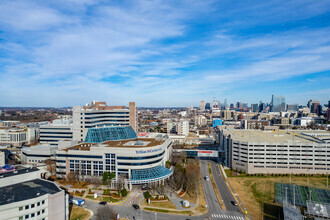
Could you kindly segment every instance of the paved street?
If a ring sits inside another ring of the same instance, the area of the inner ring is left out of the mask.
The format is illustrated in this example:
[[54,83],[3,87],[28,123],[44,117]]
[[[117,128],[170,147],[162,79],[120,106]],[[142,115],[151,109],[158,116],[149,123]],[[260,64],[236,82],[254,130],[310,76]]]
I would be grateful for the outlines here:
[[[202,183],[208,209],[208,213],[201,216],[190,216],[176,215],[157,213],[157,214],[141,210],[135,210],[130,204],[126,202],[122,204],[118,205],[110,205],[119,214],[121,218],[151,220],[155,219],[160,220],[177,219],[175,220],[198,219],[230,219],[243,220],[244,218],[240,212],[238,207],[231,204],[233,198],[227,186],[223,180],[220,172],[215,163],[211,161],[201,161],[201,176],[203,177]],[[211,181],[206,181],[204,178],[205,176],[209,176],[208,163],[211,163],[212,167],[212,172],[214,175],[217,186],[220,190],[220,192],[226,206],[227,210],[222,210],[218,201],[214,190]],[[97,212],[97,208],[100,206],[97,202],[90,200],[86,200],[85,203],[86,208],[90,209],[95,213]],[[128,198],[128,201],[133,200],[134,203],[137,203],[137,199],[140,196],[136,196],[136,199]],[[95,216],[91,219],[96,219]]]
[[221,173],[219,168],[215,162],[211,161],[210,161],[212,169],[212,172],[217,186],[220,192],[221,196],[224,201],[225,207],[226,205],[226,210],[231,211],[241,212],[240,208],[238,206],[234,206],[232,203],[232,201],[236,201],[235,200],[223,178],[222,173]]

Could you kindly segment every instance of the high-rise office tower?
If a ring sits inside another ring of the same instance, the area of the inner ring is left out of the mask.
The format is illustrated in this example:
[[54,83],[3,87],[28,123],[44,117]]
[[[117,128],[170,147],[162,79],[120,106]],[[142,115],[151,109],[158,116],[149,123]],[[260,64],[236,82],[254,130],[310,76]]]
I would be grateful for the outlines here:
[[205,108],[205,110],[210,110],[211,108],[210,103],[206,103]]
[[321,106],[320,103],[314,102],[311,104],[310,111],[311,109],[311,113],[315,113],[319,115],[320,114],[319,110]]
[[242,108],[242,103],[241,102],[237,102],[236,104],[236,108]]
[[285,111],[285,106],[286,108],[285,102],[285,98],[284,96],[276,95],[272,95],[271,108],[271,112],[276,112]]
[[205,104],[204,100],[201,100],[200,103],[200,107],[198,108],[202,111],[205,111]]
[[320,103],[320,101],[318,100],[312,100],[312,99],[307,102],[307,107],[310,108],[311,111],[312,104],[315,103]]
[[251,111],[254,112],[258,112],[259,111],[259,107],[258,104],[251,104]]
[[262,112],[266,110],[267,106],[265,103],[260,102],[259,107],[259,112]]

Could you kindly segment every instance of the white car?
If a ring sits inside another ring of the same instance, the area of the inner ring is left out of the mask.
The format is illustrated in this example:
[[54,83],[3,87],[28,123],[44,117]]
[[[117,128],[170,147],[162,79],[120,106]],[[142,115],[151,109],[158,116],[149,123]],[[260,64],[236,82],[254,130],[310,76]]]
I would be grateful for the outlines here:
[[209,176],[205,176],[204,179],[207,181],[209,181]]

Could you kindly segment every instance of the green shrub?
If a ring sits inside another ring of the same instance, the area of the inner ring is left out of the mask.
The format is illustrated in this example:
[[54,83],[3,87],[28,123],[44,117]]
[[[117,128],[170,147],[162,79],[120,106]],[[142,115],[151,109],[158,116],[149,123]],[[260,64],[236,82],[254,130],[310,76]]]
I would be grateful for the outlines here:
[[146,191],[144,194],[145,199],[147,199],[151,197],[150,193],[148,192],[150,191]]
[[123,197],[127,196],[127,190],[125,188],[121,190],[121,194]]

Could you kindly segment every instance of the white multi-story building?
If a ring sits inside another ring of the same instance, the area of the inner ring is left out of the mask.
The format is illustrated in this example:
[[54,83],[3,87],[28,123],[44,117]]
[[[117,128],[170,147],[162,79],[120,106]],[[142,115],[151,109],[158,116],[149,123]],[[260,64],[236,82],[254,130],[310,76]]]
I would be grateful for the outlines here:
[[4,127],[0,129],[0,144],[7,144],[15,146],[21,146],[25,144],[29,144],[35,142],[36,136],[36,128],[10,128]]
[[208,121],[207,118],[203,115],[197,115],[199,116],[195,116],[195,125],[198,126],[203,126],[207,125]]
[[170,121],[168,122],[167,123],[167,132],[168,134],[173,133],[177,133],[177,128],[178,122],[174,122]]
[[59,219],[68,220],[68,196],[66,196],[64,191],[59,188],[55,183],[42,179],[40,179],[41,173],[37,168],[27,168],[25,169],[17,170],[0,174],[0,219],[13,220],[38,219],[43,220],[57,220]]
[[59,141],[64,140],[71,140],[73,135],[73,122],[71,118],[67,118],[63,117],[62,118],[54,120],[53,120],[49,123],[45,125],[41,125],[40,128],[40,143],[43,144],[48,144],[57,146]]
[[189,121],[185,120],[180,120],[180,121],[177,126],[177,134],[179,135],[183,135],[188,136],[189,132]]
[[31,164],[35,165],[38,164],[46,162],[44,161],[50,159],[55,159],[56,150],[58,149],[57,146],[41,145],[37,145],[35,146],[27,147],[22,149],[21,152],[22,152],[21,157],[22,163]]
[[73,172],[81,177],[86,179],[95,177],[101,177],[104,172],[115,173],[115,181],[119,181],[120,177],[124,178],[126,183],[131,188],[132,184],[142,184],[146,183],[159,182],[167,178],[172,175],[172,171],[164,167],[166,161],[170,158],[172,151],[172,141],[168,138],[138,138],[132,128],[128,127],[106,127],[104,128],[98,128],[90,129],[86,139],[88,142],[80,144],[60,150],[56,151],[56,171],[58,177],[63,178],[71,172]]
[[305,130],[279,131],[241,130],[225,130],[220,130],[220,151],[222,154],[222,160],[226,166],[230,167],[236,170],[251,174],[256,173],[295,173],[326,174],[330,167],[330,163],[328,159],[330,156],[330,132],[326,131],[315,131]]
[[116,126],[126,126],[130,125],[137,132],[137,109],[135,106],[135,102],[129,102],[129,109],[125,106],[107,106],[105,102],[93,101],[90,105],[82,106],[73,106],[73,139],[81,141],[84,141],[86,135],[89,128],[101,127]]

